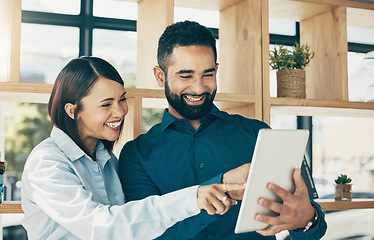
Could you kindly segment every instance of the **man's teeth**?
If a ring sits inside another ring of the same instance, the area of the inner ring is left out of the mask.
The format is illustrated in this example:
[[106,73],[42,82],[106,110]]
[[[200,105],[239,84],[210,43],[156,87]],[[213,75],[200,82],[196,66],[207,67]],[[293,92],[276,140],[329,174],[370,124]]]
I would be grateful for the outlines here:
[[121,122],[111,122],[109,123],[105,123],[106,125],[112,128],[118,128],[116,127],[120,126]]
[[204,96],[196,97],[188,96],[186,95],[187,100],[190,101],[200,101],[203,97]]

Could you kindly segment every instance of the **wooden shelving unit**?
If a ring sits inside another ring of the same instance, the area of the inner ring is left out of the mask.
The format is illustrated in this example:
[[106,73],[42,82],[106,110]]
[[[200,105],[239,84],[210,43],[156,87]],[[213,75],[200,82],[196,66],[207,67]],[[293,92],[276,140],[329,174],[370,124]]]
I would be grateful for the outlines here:
[[13,202],[4,202],[0,204],[0,214],[16,214],[23,213],[23,211],[20,202],[15,202],[11,201]]
[[[127,140],[132,139],[141,133],[142,111],[145,99],[164,99],[163,91],[158,88],[152,72],[153,67],[156,63],[156,48],[158,39],[163,29],[174,22],[174,6],[214,10],[220,11],[219,45],[220,49],[219,69],[220,81],[216,101],[220,108],[231,113],[238,113],[248,117],[260,119],[268,123],[272,112],[286,112],[305,115],[323,114],[327,112],[334,115],[347,114],[356,115],[361,113],[374,118],[374,103],[350,102],[348,98],[347,45],[347,26],[374,28],[374,4],[355,1],[338,0],[170,0],[126,0],[138,3],[138,22],[137,85],[139,89],[128,89],[127,94],[130,111],[126,118],[124,135],[114,150],[117,154],[120,148]],[[270,98],[269,61],[269,18],[296,20],[300,22],[301,43],[307,43],[312,46],[317,55],[306,69],[307,77],[307,99]],[[20,32],[21,26],[21,0],[2,0],[0,4],[0,80],[0,101],[47,102],[52,86],[45,84],[31,84],[19,83]],[[354,201],[348,202],[320,201],[321,206],[327,210],[358,208],[374,208],[374,200]],[[0,213],[18,213],[22,211],[18,203],[2,203],[0,207]]]
[[[269,84],[269,68],[268,64],[264,64],[263,93],[263,121],[270,123],[271,108],[275,107],[277,109],[291,107],[294,109],[309,108],[319,111],[315,108],[327,109],[325,108],[341,110],[344,109],[359,110],[372,111],[374,117],[374,103],[350,102],[348,96],[348,81],[347,58],[348,49],[347,38],[347,27],[350,26],[370,28],[374,28],[374,4],[355,1],[349,1],[329,0],[325,1],[315,0],[270,0],[263,6],[269,10],[264,13],[268,13],[268,18],[285,19],[297,21],[300,23],[300,42],[309,44],[317,54],[306,70],[306,87],[307,99],[271,98]],[[269,54],[269,49],[264,47],[263,52],[264,60]]]
[[321,206],[323,210],[327,211],[328,210],[339,210],[358,209],[367,209],[374,208],[374,201],[370,199],[354,199],[351,201],[336,201],[333,199],[320,199],[315,201]]
[[[317,203],[321,206],[323,210],[337,210],[358,209],[369,209],[374,208],[374,201],[369,199],[354,199],[351,201],[336,201],[332,199],[325,199],[323,200],[317,200]],[[10,213],[18,214],[19,213],[23,213],[20,202],[6,202],[1,204],[0,205],[0,214],[5,213],[9,214]]]
[[[270,116],[274,113],[283,113],[308,116],[320,115],[339,116],[362,116],[374,118],[374,103],[349,101],[348,92],[348,56],[347,27],[352,26],[366,28],[374,28],[374,4],[355,1],[335,0],[269,0],[263,2],[263,29],[268,35],[268,18],[283,19],[298,21],[300,25],[300,43],[306,43],[312,47],[316,54],[314,59],[306,69],[306,99],[275,98],[270,96],[270,84],[269,73],[270,69],[268,61],[269,51],[269,43],[267,37],[263,39],[263,93],[263,121],[270,123]],[[316,200],[324,210],[336,210],[366,208],[374,208],[374,201],[369,199],[355,199],[351,201]]]

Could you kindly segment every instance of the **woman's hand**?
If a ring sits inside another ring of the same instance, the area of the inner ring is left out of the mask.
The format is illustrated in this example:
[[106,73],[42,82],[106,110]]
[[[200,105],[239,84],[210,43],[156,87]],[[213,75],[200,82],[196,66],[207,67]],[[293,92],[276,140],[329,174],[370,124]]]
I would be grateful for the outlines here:
[[245,186],[242,184],[213,184],[211,185],[199,186],[197,194],[197,202],[200,209],[205,209],[209,215],[219,214],[223,215],[228,211],[231,205],[236,205],[237,201],[229,197],[226,193],[227,192],[231,191],[244,190]]
[[[227,184],[233,184],[231,183],[241,184],[239,183],[245,184],[247,181],[247,179],[251,163],[247,163],[242,165],[223,174],[222,179],[222,183]],[[240,200],[242,200],[244,192],[244,187],[243,189],[228,191],[228,195],[233,199]]]

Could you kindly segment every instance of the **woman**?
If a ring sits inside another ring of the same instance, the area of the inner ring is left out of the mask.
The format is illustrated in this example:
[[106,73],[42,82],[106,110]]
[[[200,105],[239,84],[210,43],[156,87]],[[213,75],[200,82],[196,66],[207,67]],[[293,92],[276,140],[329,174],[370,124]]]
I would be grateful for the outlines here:
[[111,151],[115,142],[119,138],[125,117],[128,111],[123,81],[117,71],[108,63],[100,58],[90,57],[82,57],[69,62],[59,74],[54,85],[50,98],[48,108],[51,120],[54,125],[50,137],[34,148],[27,159],[22,176],[22,207],[25,214],[23,225],[28,233],[29,239],[152,239],[160,235],[169,227],[181,220],[199,213],[202,208],[210,214],[224,214],[236,201],[226,197],[225,190],[240,190],[244,186],[236,185],[222,185],[194,186],[161,196],[152,196],[146,199],[125,204],[124,194],[117,173],[118,161]]

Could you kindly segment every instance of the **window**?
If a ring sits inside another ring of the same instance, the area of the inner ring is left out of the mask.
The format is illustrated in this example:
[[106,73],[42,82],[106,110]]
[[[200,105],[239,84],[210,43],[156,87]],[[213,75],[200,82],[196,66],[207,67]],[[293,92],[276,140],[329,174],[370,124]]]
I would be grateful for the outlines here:
[[354,191],[374,192],[374,181],[373,166],[374,150],[372,147],[374,143],[374,137],[372,133],[374,130],[374,123],[371,118],[347,117],[327,117],[315,116],[313,119],[313,158],[314,164],[313,173],[315,178],[319,179],[320,182],[316,185],[317,189],[321,194],[333,192],[333,180],[342,173],[350,176],[353,180]]
[[348,42],[355,43],[367,44],[374,45],[374,29],[364,28],[352,27],[348,26],[347,29],[347,38]]
[[79,51],[79,29],[74,27],[57,26],[23,23],[21,27],[21,45],[20,68],[20,82],[29,83],[42,83],[53,84],[60,70],[73,58],[78,57]]
[[62,1],[58,0],[22,0],[22,9],[24,10],[40,12],[55,13],[67,14],[71,14],[78,15],[80,11],[80,1],[78,0],[66,0]]
[[[374,100],[374,94],[373,90],[374,82],[374,67],[373,65],[374,59],[369,59],[369,54],[353,52],[348,52],[348,77],[349,101],[357,101],[366,102]],[[373,51],[369,53],[374,53]]]
[[196,9],[179,7],[175,7],[174,10],[174,22],[184,21],[187,20],[199,22],[201,24],[209,28],[213,28],[218,29],[219,27],[219,12],[217,11],[208,10]]
[[290,36],[296,36],[297,32],[296,22],[295,21],[279,19],[269,19],[269,32],[270,34],[274,34]]
[[93,5],[93,12],[94,16],[100,17],[115,18],[120,19],[137,20],[137,3],[135,2],[129,2],[114,0],[94,0]]
[[101,57],[108,61],[118,70],[122,77],[125,82],[125,87],[136,87],[136,67],[137,45],[137,36],[136,32],[122,31],[109,30],[99,29],[94,29],[93,36],[93,55]]
[[5,145],[4,152],[5,152],[4,159],[6,163],[6,175],[5,184],[6,188],[5,195],[5,200],[20,200],[20,183],[19,183],[24,164],[31,150],[44,139],[48,138],[52,127],[48,114],[47,105],[45,104],[29,103],[7,102],[0,102],[2,116],[3,116],[4,127],[1,134],[4,138]]

